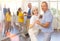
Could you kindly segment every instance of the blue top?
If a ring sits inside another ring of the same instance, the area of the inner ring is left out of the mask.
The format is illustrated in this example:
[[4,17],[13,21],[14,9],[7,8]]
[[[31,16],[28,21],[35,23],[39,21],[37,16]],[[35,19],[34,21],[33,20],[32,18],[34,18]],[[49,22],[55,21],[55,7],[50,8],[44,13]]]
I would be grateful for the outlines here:
[[3,8],[3,13],[6,14],[7,10],[6,8]]
[[48,28],[46,28],[42,27],[42,30],[41,28],[42,32],[53,32],[52,25],[53,17],[50,10],[48,10],[45,12],[44,13],[41,23],[44,24],[47,22],[50,22],[50,24]]
[[27,18],[30,19],[31,18],[30,14],[31,16],[31,9],[28,10],[28,14]]

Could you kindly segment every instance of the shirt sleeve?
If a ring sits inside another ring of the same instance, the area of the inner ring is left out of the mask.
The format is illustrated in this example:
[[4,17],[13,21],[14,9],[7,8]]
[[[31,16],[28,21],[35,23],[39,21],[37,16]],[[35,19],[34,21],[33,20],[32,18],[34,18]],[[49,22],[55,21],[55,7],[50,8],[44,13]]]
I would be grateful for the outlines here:
[[45,20],[47,21],[45,22],[52,22],[53,18],[54,17],[50,14],[47,15]]
[[30,24],[33,24],[34,22],[34,17],[32,16],[30,20]]

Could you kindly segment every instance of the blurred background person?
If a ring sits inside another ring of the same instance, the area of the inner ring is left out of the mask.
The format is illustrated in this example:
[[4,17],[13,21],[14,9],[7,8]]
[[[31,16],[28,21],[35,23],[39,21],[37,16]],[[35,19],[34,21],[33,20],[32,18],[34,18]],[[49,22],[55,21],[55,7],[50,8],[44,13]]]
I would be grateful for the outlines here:
[[28,8],[27,19],[27,25],[28,23],[27,28],[29,25],[31,16],[31,12],[32,4],[30,3],[28,3],[28,6],[29,10]]
[[[32,4],[30,3],[28,3],[28,6],[29,10],[28,8],[27,18],[27,31],[29,29],[28,26],[29,27],[31,15]],[[28,33],[25,35],[29,37],[29,34]]]
[[27,24],[27,12],[22,13],[24,14],[24,25],[25,31],[24,31],[26,35],[28,33]]
[[27,18],[30,19],[31,17],[31,12],[32,4],[30,3],[28,3],[28,9],[29,7],[28,11],[28,15]]
[[23,27],[24,27],[24,15],[21,8],[19,8],[17,12],[18,19],[17,19],[19,27],[19,34],[21,32]]
[[6,5],[4,5],[3,12],[4,16],[6,14],[7,10]]
[[24,12],[24,24],[28,23],[27,22],[27,12]]
[[10,31],[8,30],[11,30],[11,13],[8,7],[5,17],[5,28],[4,32],[5,34]]

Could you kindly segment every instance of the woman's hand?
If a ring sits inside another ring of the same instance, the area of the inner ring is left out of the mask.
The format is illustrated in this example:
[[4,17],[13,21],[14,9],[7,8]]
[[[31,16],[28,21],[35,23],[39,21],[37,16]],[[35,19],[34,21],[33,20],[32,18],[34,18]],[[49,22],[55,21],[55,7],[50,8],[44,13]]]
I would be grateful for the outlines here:
[[37,21],[35,23],[39,25],[41,24],[39,20],[35,20]]
[[48,28],[50,24],[50,22],[46,22],[45,24],[40,24],[42,23],[38,20],[37,19],[36,23],[41,26],[45,28]]
[[24,17],[22,16],[19,17],[22,19],[24,19]]

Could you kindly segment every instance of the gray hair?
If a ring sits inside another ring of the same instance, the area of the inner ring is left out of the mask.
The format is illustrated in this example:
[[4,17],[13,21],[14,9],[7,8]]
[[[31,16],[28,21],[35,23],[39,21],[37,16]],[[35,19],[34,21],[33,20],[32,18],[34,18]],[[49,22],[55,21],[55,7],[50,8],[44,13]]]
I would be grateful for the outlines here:
[[45,1],[41,2],[46,4],[46,6],[48,6],[48,3]]
[[33,12],[36,8],[38,11],[38,7],[34,6],[33,6],[31,10],[32,14],[33,16],[34,14]]

